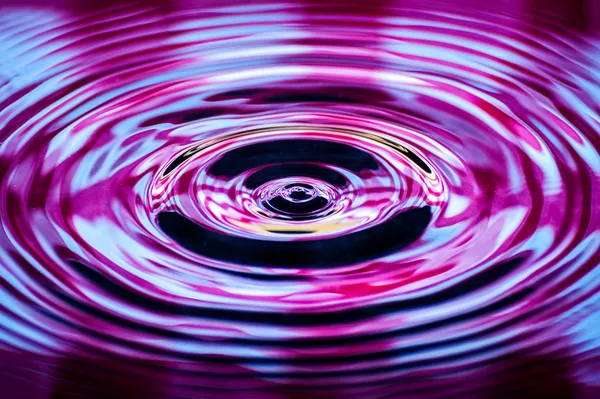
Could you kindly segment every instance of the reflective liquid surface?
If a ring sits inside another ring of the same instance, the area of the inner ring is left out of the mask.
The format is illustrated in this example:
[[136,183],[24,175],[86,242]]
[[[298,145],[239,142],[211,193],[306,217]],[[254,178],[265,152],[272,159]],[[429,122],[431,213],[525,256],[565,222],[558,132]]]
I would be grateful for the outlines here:
[[6,398],[336,398],[595,398],[600,384],[600,48],[596,2],[504,2],[500,5],[388,2],[334,4],[300,1],[280,3],[219,4],[198,2],[88,5],[60,2],[49,4],[6,4],[0,13],[0,386]]

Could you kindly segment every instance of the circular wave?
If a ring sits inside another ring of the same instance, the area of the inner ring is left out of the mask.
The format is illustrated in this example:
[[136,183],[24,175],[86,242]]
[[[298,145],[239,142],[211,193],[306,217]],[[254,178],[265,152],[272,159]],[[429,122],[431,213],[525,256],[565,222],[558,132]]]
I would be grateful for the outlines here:
[[335,397],[540,397],[550,385],[565,398],[579,385],[597,387],[600,240],[600,179],[597,41],[504,18],[466,18],[452,13],[389,7],[381,16],[327,13],[307,16],[301,4],[281,4],[178,11],[130,6],[87,14],[7,8],[0,22],[0,204],[0,344],[9,353],[28,353],[59,360],[58,380],[45,388],[58,395],[73,392],[112,397],[104,384],[91,383],[88,374],[145,397],[261,397],[304,395]]

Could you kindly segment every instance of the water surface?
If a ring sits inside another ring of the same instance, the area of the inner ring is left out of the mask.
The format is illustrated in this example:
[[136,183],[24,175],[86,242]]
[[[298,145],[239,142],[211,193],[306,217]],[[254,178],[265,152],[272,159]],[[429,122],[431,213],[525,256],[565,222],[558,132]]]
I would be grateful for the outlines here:
[[334,4],[299,0],[295,2],[149,2],[145,4],[5,3],[0,17],[0,398],[516,398],[595,398],[600,384],[600,45],[598,27],[600,3],[592,1],[508,1],[498,4],[386,1]]

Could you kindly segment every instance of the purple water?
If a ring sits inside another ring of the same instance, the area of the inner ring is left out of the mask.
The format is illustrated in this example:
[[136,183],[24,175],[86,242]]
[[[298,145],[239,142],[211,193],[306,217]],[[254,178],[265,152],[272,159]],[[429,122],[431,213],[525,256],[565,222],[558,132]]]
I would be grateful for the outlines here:
[[4,4],[0,12],[0,398],[595,398],[600,396],[600,102],[600,2],[590,1],[508,1],[497,4],[385,1],[323,5],[301,0],[281,3],[152,2],[135,5],[86,5],[67,2]]

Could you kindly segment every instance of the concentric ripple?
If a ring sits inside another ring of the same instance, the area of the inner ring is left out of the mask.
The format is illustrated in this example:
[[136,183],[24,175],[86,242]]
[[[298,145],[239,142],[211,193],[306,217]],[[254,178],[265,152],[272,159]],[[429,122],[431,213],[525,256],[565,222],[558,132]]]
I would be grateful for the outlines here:
[[417,9],[389,3],[360,8],[295,2],[235,6],[196,4],[194,8],[134,6],[89,10],[17,6],[0,8],[0,388],[14,397],[273,398],[339,397],[350,398],[594,398],[600,386],[600,70],[598,37],[526,15],[467,13],[443,9]]

